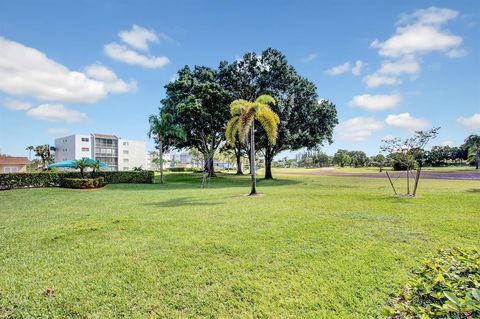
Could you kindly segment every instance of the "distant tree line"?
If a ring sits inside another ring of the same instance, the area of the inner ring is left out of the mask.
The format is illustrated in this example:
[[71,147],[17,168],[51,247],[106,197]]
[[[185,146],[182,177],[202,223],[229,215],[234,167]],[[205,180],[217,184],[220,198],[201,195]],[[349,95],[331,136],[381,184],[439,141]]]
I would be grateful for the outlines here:
[[[365,152],[356,150],[352,151],[344,149],[339,149],[331,156],[320,150],[307,150],[296,155],[294,159],[283,158],[275,161],[274,166],[279,167],[304,167],[308,168],[336,166],[343,167],[377,167],[381,170],[385,167],[393,167],[394,170],[405,170],[407,165],[398,160],[398,153],[385,154],[379,154],[372,156],[368,156]],[[467,165],[478,166],[480,155],[480,136],[473,134],[466,138],[463,144],[457,147],[445,146],[434,146],[429,150],[422,152],[422,160],[423,166],[438,167],[444,166]],[[415,167],[415,161],[412,157],[410,166]]]

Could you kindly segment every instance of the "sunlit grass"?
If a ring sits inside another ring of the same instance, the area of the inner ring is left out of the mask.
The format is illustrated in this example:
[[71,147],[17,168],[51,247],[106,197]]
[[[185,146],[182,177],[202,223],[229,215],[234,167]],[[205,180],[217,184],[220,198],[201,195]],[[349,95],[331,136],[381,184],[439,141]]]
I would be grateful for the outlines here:
[[[282,175],[283,170],[275,170],[276,180],[258,182],[258,190],[266,196],[250,197],[240,196],[249,192],[249,176],[220,175],[210,180],[207,189],[201,189],[201,174],[171,173],[166,175],[167,184],[142,185],[120,184],[94,190],[71,190],[56,188],[0,191],[0,317],[25,318],[114,318],[177,317],[362,318],[375,317],[386,300],[403,286],[411,269],[420,264],[423,257],[438,248],[478,245],[480,236],[479,181],[422,180],[418,198],[394,198],[385,179]],[[54,291],[45,293],[48,287]]]

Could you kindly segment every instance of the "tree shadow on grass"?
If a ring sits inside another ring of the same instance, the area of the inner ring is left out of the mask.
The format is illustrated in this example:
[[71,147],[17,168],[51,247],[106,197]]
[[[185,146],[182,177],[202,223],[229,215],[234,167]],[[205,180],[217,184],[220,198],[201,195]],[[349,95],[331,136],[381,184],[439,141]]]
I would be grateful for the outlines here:
[[468,189],[467,192],[472,193],[476,193],[480,194],[480,188],[471,188],[473,189]]
[[161,207],[170,207],[193,206],[191,207],[198,206],[211,206],[224,204],[224,202],[218,202],[206,201],[198,200],[187,197],[178,197],[176,198],[172,198],[164,201],[158,202],[145,203],[144,205],[150,206]]
[[[197,189],[202,188],[203,175],[196,173],[177,173],[166,176],[165,180],[165,184],[153,183],[155,184],[114,184],[108,185],[107,189],[114,190],[129,190],[133,191],[160,190],[174,190]],[[244,175],[240,176],[218,173],[217,177],[213,177],[206,180],[206,189],[218,189],[236,187],[246,188],[248,190],[250,186],[250,175]],[[266,180],[259,178],[257,181],[257,187],[264,187],[268,188],[273,187],[278,187],[298,184],[304,182],[300,179],[283,179],[277,178],[270,180]]]

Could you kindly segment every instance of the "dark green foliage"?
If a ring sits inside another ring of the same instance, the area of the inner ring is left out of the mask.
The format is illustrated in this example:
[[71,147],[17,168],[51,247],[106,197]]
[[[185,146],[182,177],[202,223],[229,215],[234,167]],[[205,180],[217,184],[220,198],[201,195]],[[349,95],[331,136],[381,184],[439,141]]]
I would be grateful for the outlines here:
[[[51,172],[47,171],[45,172],[19,173],[0,173],[0,189],[26,188],[31,187],[52,187],[61,185],[62,180],[68,178],[81,178],[80,172]],[[104,178],[104,182],[108,184],[125,183],[153,183],[154,175],[154,171],[142,171],[138,172],[130,171],[106,171],[104,172],[97,172],[97,176]]]
[[61,180],[60,186],[65,188],[82,189],[99,188],[104,186],[104,179],[103,177],[100,177],[96,178],[65,178]]
[[293,66],[289,64],[285,56],[278,50],[269,48],[258,55],[253,52],[245,54],[242,58],[230,64],[223,62],[220,66],[220,75],[222,82],[232,93],[235,99],[243,99],[251,101],[264,94],[272,96],[278,102],[271,108],[279,117],[278,136],[275,145],[271,145],[264,133],[260,129],[255,138],[258,149],[263,149],[265,160],[265,178],[272,178],[271,164],[275,155],[286,150],[297,150],[303,148],[312,149],[322,145],[326,142],[332,143],[333,128],[338,124],[336,105],[327,100],[320,100],[317,94],[315,84],[299,75]]
[[174,126],[183,132],[180,136],[171,136],[170,145],[179,149],[186,148],[193,148],[201,152],[205,161],[205,170],[212,176],[214,175],[213,164],[213,156],[221,143],[225,141],[225,126],[230,117],[229,104],[233,100],[229,91],[224,88],[220,81],[218,71],[205,66],[196,66],[192,69],[187,66],[178,71],[178,79],[166,85],[166,98],[161,101],[163,105],[160,116],[164,117],[168,115],[170,126]]
[[427,261],[424,265],[414,272],[414,276],[407,284],[398,298],[393,305],[384,307],[384,312],[390,318],[442,318],[461,319],[480,318],[480,252],[477,248],[468,250],[456,249],[452,251],[441,251],[434,257]]

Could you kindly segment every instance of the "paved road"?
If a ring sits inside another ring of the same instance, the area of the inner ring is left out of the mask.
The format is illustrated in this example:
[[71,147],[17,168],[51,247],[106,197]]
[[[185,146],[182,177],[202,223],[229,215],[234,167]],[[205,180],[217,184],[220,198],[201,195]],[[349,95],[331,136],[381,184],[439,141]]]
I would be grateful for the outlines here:
[[[430,179],[462,180],[480,180],[480,170],[478,171],[422,171],[421,178]],[[356,177],[379,178],[387,178],[385,172],[369,173],[358,173],[342,172],[335,169],[317,169],[309,172],[289,173],[285,174],[302,175],[309,175],[332,176]],[[405,177],[407,172],[394,172],[390,171],[389,173],[391,178],[397,178],[398,176]],[[411,177],[415,176],[416,172],[411,172]]]

